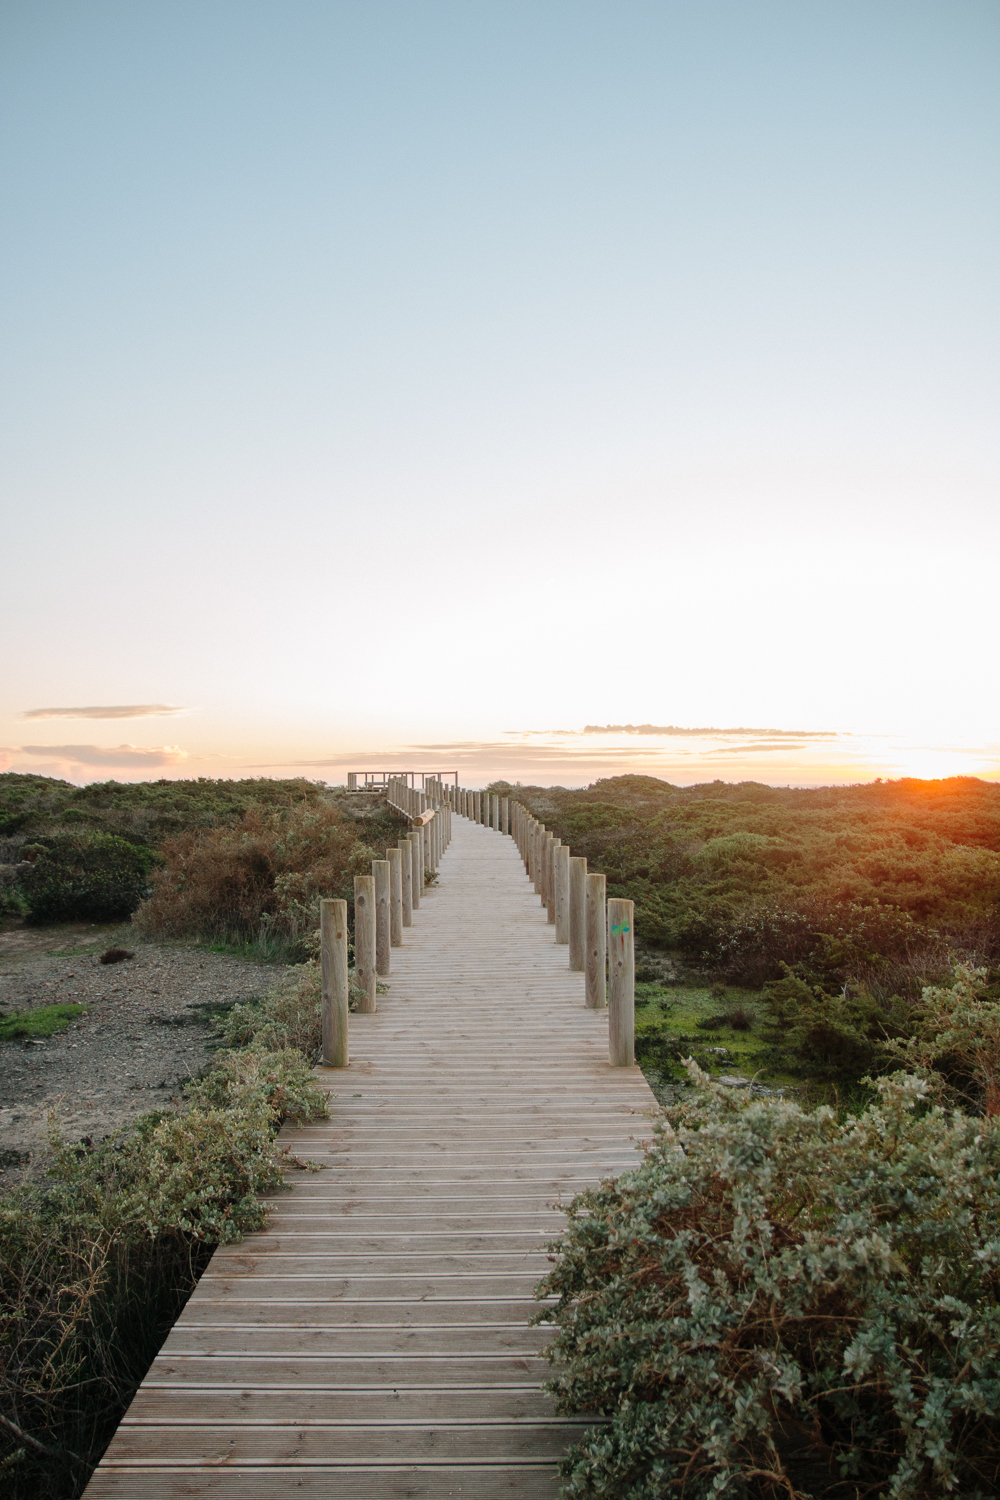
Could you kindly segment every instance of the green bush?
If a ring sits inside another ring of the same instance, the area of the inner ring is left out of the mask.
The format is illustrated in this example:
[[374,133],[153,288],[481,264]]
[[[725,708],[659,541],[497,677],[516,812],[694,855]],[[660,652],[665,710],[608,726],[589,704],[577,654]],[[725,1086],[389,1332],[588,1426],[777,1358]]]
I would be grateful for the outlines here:
[[261,1000],[233,1006],[220,1023],[219,1033],[224,1047],[239,1048],[254,1045],[275,1049],[294,1048],[311,1060],[318,1055],[321,1042],[321,1011],[322,989],[319,963],[312,961],[289,969]]
[[56,834],[40,844],[26,846],[22,852],[29,856],[29,867],[20,874],[19,887],[28,905],[28,919],[32,922],[79,920],[100,922],[126,919],[149,891],[151,871],[158,858],[152,850],[108,833]]
[[220,1053],[208,1073],[188,1085],[182,1110],[144,1115],[132,1130],[98,1144],[70,1145],[53,1133],[54,1160],[44,1184],[21,1187],[0,1198],[0,1415],[0,1470],[9,1500],[67,1500],[78,1495],[216,1244],[231,1242],[266,1224],[268,1207],[263,1195],[277,1191],[288,1166],[307,1166],[279,1147],[274,1134],[283,1117],[312,1121],[328,1114],[327,1096],[314,1079],[307,1056],[287,1043],[287,1036],[311,1037],[316,1005],[302,976],[281,987],[279,1038],[274,1011],[261,1006],[243,1029],[248,1045]]
[[906,1033],[911,1023],[909,1005],[904,1002],[881,1003],[866,990],[855,991],[846,986],[841,993],[828,993],[819,985],[810,986],[786,967],[785,977],[764,986],[762,998],[767,1025],[765,1034],[780,1047],[788,1060],[793,1060],[800,1075],[833,1081],[854,1080],[879,1067],[886,1038]]
[[801,967],[811,983],[863,986],[882,1000],[901,993],[913,998],[945,968],[949,948],[980,963],[1000,961],[1000,786],[970,777],[806,789],[717,782],[682,789],[651,777],[623,776],[599,781],[589,788],[504,788],[608,880],[608,895],[635,900],[636,930],[644,945],[677,950],[698,966],[714,969],[730,982],[753,988],[781,977],[781,962]]
[[152,892],[136,914],[136,926],[150,936],[215,938],[224,942],[284,939],[287,952],[301,958],[310,950],[321,898],[341,896],[353,903],[353,876],[369,871],[379,851],[365,840],[380,833],[386,842],[396,843],[402,826],[397,819],[359,821],[331,802],[298,805],[285,811],[251,807],[235,825],[184,833],[165,840],[163,867],[154,874]]
[[857,1118],[840,1125],[829,1108],[808,1113],[788,1102],[737,1099],[692,1070],[701,1086],[695,1103],[672,1111],[638,1168],[574,1199],[555,1265],[536,1293],[559,1300],[538,1317],[556,1324],[551,1388],[561,1411],[606,1414],[562,1462],[566,1496],[653,1500],[674,1494],[696,1500],[725,1496],[772,1500],[843,1494],[853,1500],[926,1500],[946,1494],[982,1500],[1000,1490],[1000,1124],[928,1104],[928,1084],[908,1074],[880,1081],[877,1100]]

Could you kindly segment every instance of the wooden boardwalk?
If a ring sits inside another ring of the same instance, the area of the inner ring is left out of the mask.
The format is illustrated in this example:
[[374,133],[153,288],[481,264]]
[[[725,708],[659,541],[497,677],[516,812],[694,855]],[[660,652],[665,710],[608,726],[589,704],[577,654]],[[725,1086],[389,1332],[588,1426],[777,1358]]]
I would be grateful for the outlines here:
[[548,1267],[545,1246],[565,1222],[553,1204],[636,1162],[636,1142],[649,1136],[654,1099],[638,1069],[608,1066],[606,1012],[585,1010],[583,975],[568,971],[568,949],[557,944],[512,840],[456,816],[438,887],[426,893],[400,948],[393,949],[390,988],[376,1015],[351,1015],[351,1068],[319,1072],[333,1093],[330,1121],[281,1133],[283,1142],[330,1171],[293,1175],[291,1192],[278,1198],[268,1230],[217,1252],[139,1392],[86,1492],[86,1500],[163,1500],[180,1496],[277,1497],[293,1492],[336,1500],[383,1500],[387,1497],[553,1500],[558,1491],[555,1463],[582,1425],[558,1417],[540,1387],[550,1368],[538,1354],[552,1332],[529,1327],[533,1286]]

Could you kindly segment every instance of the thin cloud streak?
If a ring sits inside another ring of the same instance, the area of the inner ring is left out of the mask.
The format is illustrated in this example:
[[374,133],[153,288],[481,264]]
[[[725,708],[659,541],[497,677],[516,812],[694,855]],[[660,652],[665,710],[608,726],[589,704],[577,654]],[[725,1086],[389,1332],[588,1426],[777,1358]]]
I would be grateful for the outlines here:
[[68,761],[84,766],[118,768],[148,768],[177,765],[187,760],[187,753],[178,746],[139,747],[129,744],[109,748],[90,745],[26,745],[6,751],[7,755],[15,756],[19,754],[59,761]]
[[161,704],[118,705],[40,708],[24,712],[21,716],[25,720],[80,719],[113,720],[172,715],[187,711],[184,707]]
[[650,724],[628,725],[586,725],[582,731],[583,735],[600,735],[623,734],[648,736],[709,738],[722,737],[782,737],[788,739],[828,739],[837,737],[837,731],[812,731],[765,728],[734,727],[730,728],[702,727],[657,726]]
[[660,726],[646,723],[641,725],[587,725],[581,730],[552,729],[544,730],[513,730],[504,732],[511,735],[528,736],[571,737],[605,735],[633,735],[655,737],[705,738],[758,737],[781,738],[787,740],[828,740],[840,737],[837,731],[814,731],[745,727],[702,727]]

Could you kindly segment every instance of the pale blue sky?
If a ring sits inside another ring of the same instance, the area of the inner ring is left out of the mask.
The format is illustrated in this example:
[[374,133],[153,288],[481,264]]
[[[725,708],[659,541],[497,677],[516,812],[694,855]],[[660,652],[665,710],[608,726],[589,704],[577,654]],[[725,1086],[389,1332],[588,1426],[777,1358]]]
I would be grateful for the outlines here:
[[[184,774],[302,764],[425,743],[502,744],[503,730],[633,722],[829,729],[962,749],[957,767],[990,771],[997,750],[995,580],[998,534],[998,189],[1000,8],[974,0],[769,3],[281,3],[0,3],[0,235],[5,672],[0,729],[11,766],[102,774],[59,747],[181,746]],[[188,713],[122,723],[19,719],[38,706],[180,704]]]

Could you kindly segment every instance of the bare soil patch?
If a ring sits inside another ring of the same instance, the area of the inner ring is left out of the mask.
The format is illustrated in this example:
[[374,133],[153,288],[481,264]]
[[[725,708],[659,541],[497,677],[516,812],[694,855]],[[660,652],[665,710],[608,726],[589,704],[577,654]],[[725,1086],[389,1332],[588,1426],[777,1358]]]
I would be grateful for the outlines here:
[[79,923],[44,929],[10,926],[0,934],[0,1012],[24,1011],[66,1002],[88,1006],[88,1013],[45,1042],[14,1040],[0,1043],[0,1188],[41,1170],[48,1150],[48,1119],[55,1114],[67,1140],[99,1140],[148,1110],[172,1106],[185,1079],[202,1071],[209,1058],[213,1031],[212,1010],[261,997],[280,978],[280,966],[256,963],[175,943],[125,942],[135,958],[103,966],[98,958],[121,934],[120,929]]

